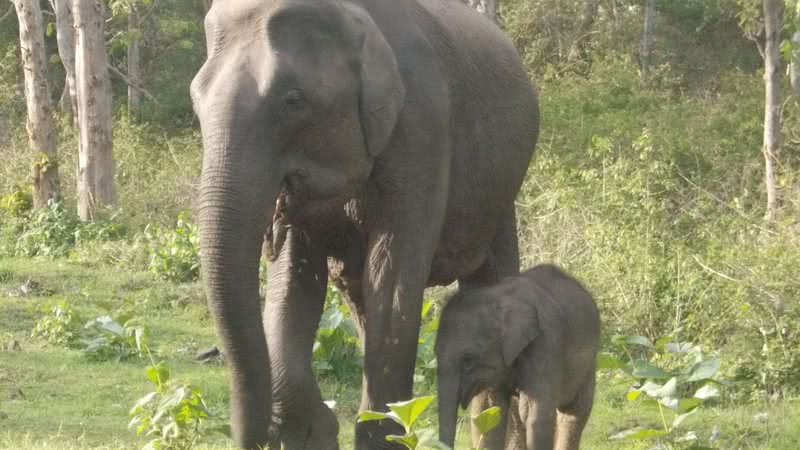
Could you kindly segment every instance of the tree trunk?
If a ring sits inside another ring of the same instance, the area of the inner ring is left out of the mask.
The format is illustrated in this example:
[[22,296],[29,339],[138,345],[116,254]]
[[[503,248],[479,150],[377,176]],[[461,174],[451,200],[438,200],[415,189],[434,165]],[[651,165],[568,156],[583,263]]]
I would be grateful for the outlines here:
[[498,0],[463,0],[466,4],[479,12],[487,17],[491,20],[496,23],[498,22],[497,17],[497,8]]
[[59,56],[66,73],[65,87],[62,97],[61,104],[62,110],[67,111],[72,115],[73,125],[77,130],[78,126],[78,120],[77,95],[75,75],[75,38],[74,21],[71,0],[53,0],[53,6],[56,16],[56,30]]
[[797,98],[800,98],[800,31],[794,33],[792,39],[793,45],[793,49],[791,57],[790,74],[791,95]]
[[78,194],[78,216],[85,221],[94,219],[96,208],[101,205],[114,205],[116,200],[114,177],[113,144],[112,139],[112,99],[104,43],[104,9],[102,0],[73,0],[76,35],[76,73],[80,136]]
[[767,195],[767,205],[766,220],[772,222],[776,221],[780,200],[778,185],[778,159],[781,148],[781,105],[780,82],[781,75],[780,68],[780,35],[782,27],[781,11],[784,6],[783,0],[763,0],[764,26],[765,35],[764,56],[764,63],[765,71],[764,75],[766,96],[765,108],[763,152],[765,160],[765,180]]
[[644,19],[644,23],[642,37],[640,45],[640,74],[642,79],[645,80],[648,78],[651,67],[654,50],[655,42],[656,10],[656,0],[645,0]]
[[127,69],[130,82],[128,85],[128,113],[129,117],[135,117],[138,115],[141,101],[141,93],[137,87],[141,85],[140,59],[139,38],[140,33],[139,26],[139,9],[138,5],[135,1],[130,4],[128,19],[128,31],[130,36],[130,40],[127,51]]
[[32,173],[33,185],[33,202],[36,209],[47,205],[48,200],[57,198],[59,194],[58,161],[55,140],[50,92],[48,84],[47,66],[44,42],[44,31],[42,14],[38,0],[15,0],[15,6],[19,23],[20,54],[24,75],[24,90],[27,108],[27,130],[29,138],[29,145],[33,155]]
[[584,0],[584,10],[582,19],[575,39],[568,55],[568,61],[573,64],[582,63],[589,67],[591,63],[590,57],[588,49],[591,39],[592,30],[598,14],[599,4],[599,0]]

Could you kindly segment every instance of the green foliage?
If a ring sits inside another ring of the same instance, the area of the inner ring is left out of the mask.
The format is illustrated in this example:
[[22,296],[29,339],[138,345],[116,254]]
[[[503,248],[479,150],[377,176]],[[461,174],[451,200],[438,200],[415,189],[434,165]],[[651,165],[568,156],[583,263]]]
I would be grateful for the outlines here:
[[150,242],[150,259],[149,270],[162,279],[177,282],[184,282],[196,280],[200,274],[199,242],[198,227],[186,219],[185,215],[180,213],[174,229],[159,229],[145,232]]
[[24,188],[18,185],[16,185],[11,191],[1,196],[0,197],[0,208],[10,215],[15,217],[19,217],[24,215],[31,209],[33,204],[31,191],[30,187]]
[[[420,426],[416,425],[419,418],[432,402],[436,396],[421,396],[407,401],[388,404],[390,411],[386,412],[365,411],[359,414],[358,421],[362,422],[378,420],[391,420],[404,428],[406,434],[400,435],[386,435],[386,441],[395,442],[411,450],[420,449],[449,450],[448,446],[440,442],[436,437],[437,433],[434,428],[427,426]],[[501,419],[501,409],[497,407],[490,407],[471,419],[481,434],[481,443],[484,436],[498,425]],[[482,450],[479,442],[478,450]]]
[[717,385],[723,384],[715,378],[720,367],[720,359],[705,356],[700,347],[688,342],[675,341],[672,336],[661,338],[654,343],[645,337],[614,335],[611,340],[610,352],[600,353],[597,366],[601,369],[619,370],[632,385],[625,397],[630,401],[637,401],[658,411],[661,421],[661,428],[647,428],[637,427],[614,434],[610,439],[634,440],[656,439],[663,444],[673,445],[679,442],[689,442],[697,439],[693,431],[686,432],[682,424],[687,418],[696,413],[701,406],[709,400],[719,396]]
[[63,347],[75,347],[80,335],[80,319],[71,306],[67,301],[62,301],[52,307],[49,313],[41,318],[36,324],[32,332],[32,337],[40,337],[45,339],[51,344]]
[[64,204],[50,199],[46,207],[33,212],[31,217],[27,219],[17,239],[15,254],[19,256],[39,256],[62,257],[68,254],[75,242],[75,232],[78,226],[78,218],[64,208]]
[[386,435],[386,441],[397,443],[411,450],[420,449],[436,449],[445,450],[449,448],[437,440],[435,430],[428,427],[417,429],[414,425],[419,417],[436,397],[433,396],[425,396],[411,399],[407,401],[387,404],[391,412],[364,411],[359,416],[358,421],[363,422],[377,420],[391,420],[403,427],[405,431],[405,435]]
[[150,439],[142,450],[188,450],[194,447],[197,442],[205,433],[204,425],[210,415],[200,390],[192,385],[176,383],[170,380],[170,372],[164,363],[154,363],[146,368],[147,378],[155,389],[139,399],[129,413],[132,417],[128,428],[135,429],[138,436],[143,436]]
[[418,342],[417,357],[415,375],[415,382],[426,383],[431,385],[435,384],[437,363],[435,352],[435,341],[439,324],[439,315],[438,306],[433,299],[428,298],[423,300],[421,315],[421,328]]
[[90,359],[102,361],[111,360],[121,361],[133,356],[143,357],[142,351],[147,344],[147,333],[145,328],[138,324],[137,319],[124,315],[117,316],[116,320],[110,316],[104,315],[87,322],[84,328],[84,336],[82,340],[82,349]]
[[320,323],[313,349],[313,366],[318,372],[329,373],[341,378],[348,375],[357,377],[363,363],[355,323],[351,317],[349,311],[342,298],[342,294],[333,285],[328,285],[326,299],[326,305]]

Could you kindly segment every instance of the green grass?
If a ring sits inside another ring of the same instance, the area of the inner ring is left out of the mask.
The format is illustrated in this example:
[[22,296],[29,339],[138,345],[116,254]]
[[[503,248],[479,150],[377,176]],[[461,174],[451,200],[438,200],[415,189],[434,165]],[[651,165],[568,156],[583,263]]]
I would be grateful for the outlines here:
[[[125,362],[91,362],[78,351],[59,348],[29,336],[38,318],[54,303],[67,299],[84,320],[121,308],[133,308],[151,333],[151,341],[158,358],[166,361],[175,379],[192,383],[200,387],[212,412],[223,421],[227,418],[227,387],[225,367],[218,363],[202,364],[193,361],[196,350],[215,344],[214,330],[206,309],[202,291],[197,284],[179,285],[157,281],[150,273],[131,273],[104,267],[91,267],[63,260],[0,258],[0,344],[15,339],[21,343],[22,352],[0,352],[0,412],[0,449],[35,449],[133,448],[142,444],[127,427],[129,410],[135,401],[151,389],[144,375],[145,361],[135,359]],[[787,401],[764,404],[729,405],[723,400],[688,419],[684,424],[686,429],[695,431],[701,444],[705,442],[716,424],[721,429],[718,448],[796,449],[800,444],[800,403]],[[625,400],[626,387],[608,374],[601,376],[593,415],[585,434],[584,449],[650,449],[654,444],[646,442],[626,444],[608,440],[609,435],[634,426],[659,426],[658,414]],[[336,412],[340,420],[340,440],[344,449],[352,447],[353,427],[358,408],[360,377],[353,373],[345,379],[323,378],[320,382],[324,398],[337,400]],[[208,435],[202,444],[208,448],[231,448],[230,440],[221,435]],[[9,295],[29,278],[38,283],[38,289],[30,296]],[[435,424],[434,408],[420,423],[431,426]],[[433,393],[432,385],[417,386],[417,394]],[[766,412],[766,420],[756,421],[754,415]],[[465,448],[466,433],[462,431],[460,448]]]

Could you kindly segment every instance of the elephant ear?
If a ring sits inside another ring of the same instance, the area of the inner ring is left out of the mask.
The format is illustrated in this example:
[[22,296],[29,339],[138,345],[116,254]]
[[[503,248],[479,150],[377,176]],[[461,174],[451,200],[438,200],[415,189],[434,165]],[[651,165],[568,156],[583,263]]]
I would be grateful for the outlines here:
[[363,35],[360,71],[361,85],[360,108],[360,117],[368,153],[373,157],[378,156],[387,145],[396,125],[398,116],[403,105],[405,97],[405,89],[398,68],[396,59],[393,51],[376,25],[365,13],[358,18],[363,28]]
[[536,305],[528,299],[515,295],[503,298],[500,302],[502,334],[501,352],[505,366],[510,367],[519,356],[540,333],[539,319]]

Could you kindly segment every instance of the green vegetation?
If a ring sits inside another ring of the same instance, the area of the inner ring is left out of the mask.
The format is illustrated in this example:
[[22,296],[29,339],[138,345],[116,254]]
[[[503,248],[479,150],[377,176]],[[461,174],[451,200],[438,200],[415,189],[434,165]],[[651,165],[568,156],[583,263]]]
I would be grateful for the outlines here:
[[[576,34],[582,3],[574,0],[502,1],[502,19],[540,89],[542,123],[537,153],[517,202],[523,267],[548,261],[563,265],[595,294],[603,316],[604,340],[595,409],[585,435],[585,449],[644,449],[658,448],[796,449],[800,440],[800,224],[800,101],[788,98],[783,107],[783,149],[779,185],[784,200],[776,223],[766,223],[762,157],[763,85],[760,55],[739,27],[734,1],[660,0],[655,67],[646,83],[639,77],[635,47],[641,30],[639,1],[602,1],[589,48],[590,59],[571,60],[568,51]],[[188,0],[169,0],[147,17],[143,36],[144,85],[158,101],[144,100],[138,115],[124,112],[125,83],[114,79],[116,105],[114,141],[120,209],[101,212],[93,223],[79,223],[74,212],[77,138],[67,117],[59,117],[58,139],[63,198],[32,212],[24,102],[17,91],[20,69],[15,50],[17,29],[13,17],[0,24],[0,251],[0,449],[157,448],[230,448],[230,440],[214,429],[228,421],[225,366],[218,360],[200,363],[194,354],[217,343],[199,282],[198,235],[192,221],[202,150],[186,91],[205,54],[199,8]],[[361,359],[355,326],[338,291],[331,287],[312,358],[325,399],[335,400],[343,449],[351,446],[354,422],[358,417]],[[427,292],[415,379],[415,393],[423,399],[435,392],[434,342],[443,289]],[[403,426],[421,442],[434,437],[436,406],[433,401]],[[129,37],[121,12],[111,19],[110,61],[119,66]],[[56,60],[51,67],[52,92],[61,93],[64,74]],[[463,425],[458,448],[469,448]],[[55,52],[54,36],[47,37],[48,52]]]

